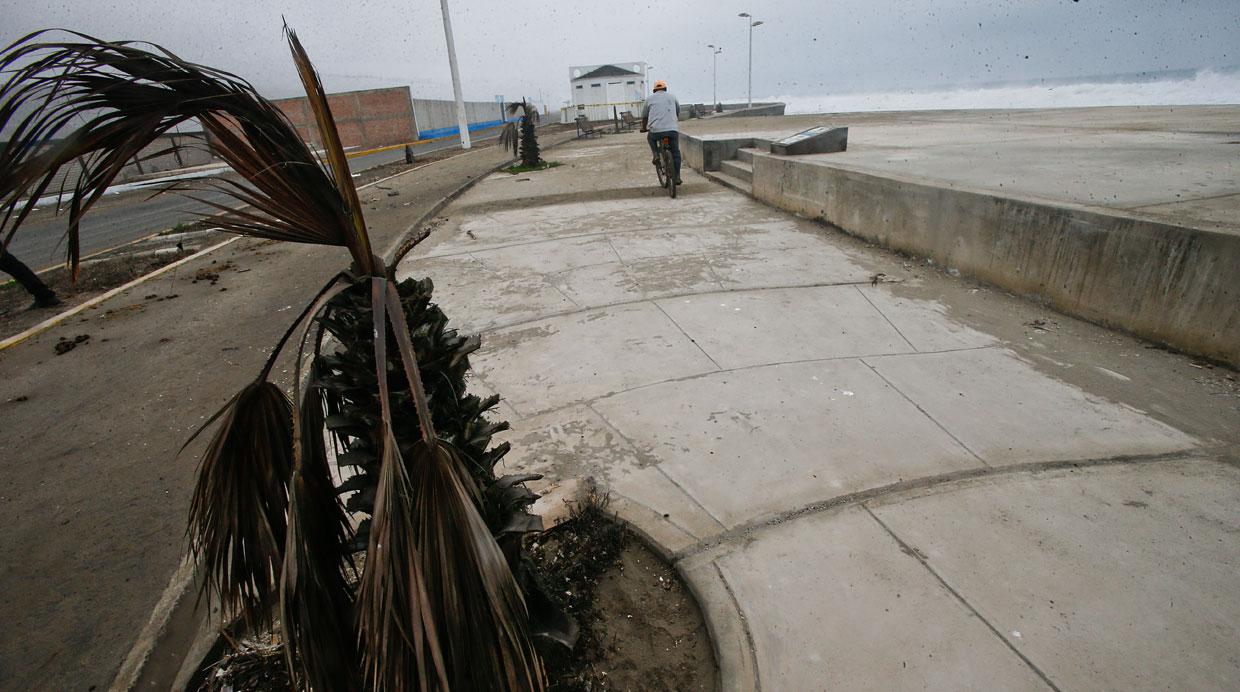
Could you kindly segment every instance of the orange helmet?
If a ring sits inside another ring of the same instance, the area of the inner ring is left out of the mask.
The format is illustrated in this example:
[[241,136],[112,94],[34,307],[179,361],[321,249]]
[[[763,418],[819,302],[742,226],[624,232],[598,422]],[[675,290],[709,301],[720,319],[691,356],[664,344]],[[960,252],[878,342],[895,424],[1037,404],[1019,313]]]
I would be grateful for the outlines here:
[[667,88],[666,82],[662,80],[657,80],[653,87],[653,91],[666,90]]

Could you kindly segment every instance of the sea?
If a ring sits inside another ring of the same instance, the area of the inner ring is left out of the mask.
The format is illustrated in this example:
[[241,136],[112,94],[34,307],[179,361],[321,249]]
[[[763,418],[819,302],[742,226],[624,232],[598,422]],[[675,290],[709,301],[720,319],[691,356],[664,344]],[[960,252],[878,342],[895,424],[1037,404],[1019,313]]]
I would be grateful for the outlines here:
[[790,95],[761,99],[786,103],[788,114],[957,109],[1002,109],[1107,106],[1144,106],[1240,104],[1240,66],[1233,67],[1095,76],[1071,80],[1041,80],[1011,83],[994,83],[955,87],[945,86],[926,89],[893,90],[804,96]]

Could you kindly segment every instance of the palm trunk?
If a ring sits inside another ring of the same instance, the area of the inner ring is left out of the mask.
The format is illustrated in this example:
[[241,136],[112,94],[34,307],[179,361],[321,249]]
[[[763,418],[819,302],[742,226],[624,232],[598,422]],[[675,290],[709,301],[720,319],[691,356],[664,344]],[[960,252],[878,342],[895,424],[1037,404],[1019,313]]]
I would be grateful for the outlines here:
[[522,165],[530,167],[534,167],[541,163],[540,151],[537,139],[535,125],[528,116],[522,118],[520,127],[521,139],[521,153]]
[[[354,472],[337,487],[340,494],[352,493],[345,503],[348,511],[372,514],[379,470],[378,451],[383,447],[379,432],[380,408],[373,356],[373,326],[368,292],[364,286],[345,291],[328,304],[321,321],[322,328],[340,344],[333,352],[318,354],[314,366],[322,373],[315,385],[325,388],[329,414],[325,425],[335,438],[339,449],[338,464],[342,471]],[[468,356],[480,346],[478,337],[466,337],[447,327],[447,317],[431,300],[433,285],[429,279],[405,281],[397,285],[431,406],[433,423],[440,438],[460,449],[466,459],[474,482],[484,492],[496,483],[494,467],[510,448],[507,443],[491,447],[492,435],[508,428],[507,422],[490,422],[485,416],[499,403],[498,395],[483,399],[466,393],[466,376],[469,370]],[[389,384],[392,394],[394,436],[404,451],[422,436],[411,394],[398,364],[395,344],[388,351]],[[484,502],[479,511],[495,534],[511,519],[508,512]],[[355,545],[364,548],[369,534],[369,518],[360,524]]]

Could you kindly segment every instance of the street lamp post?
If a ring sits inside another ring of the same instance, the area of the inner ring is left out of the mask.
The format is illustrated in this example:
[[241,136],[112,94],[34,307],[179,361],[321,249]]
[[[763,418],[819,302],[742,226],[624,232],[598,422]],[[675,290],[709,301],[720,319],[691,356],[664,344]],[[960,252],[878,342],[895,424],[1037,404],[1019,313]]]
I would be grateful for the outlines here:
[[462,150],[472,148],[468,128],[468,118],[463,98],[455,49],[448,4],[448,0],[441,0],[441,7],[446,39],[447,50],[449,59],[453,90],[457,113],[458,126]]
[[748,86],[747,107],[752,109],[752,42],[753,28],[761,25],[765,22],[758,20],[753,20],[752,16],[746,12],[738,13],[738,17],[745,18],[749,28],[749,37],[748,80]]
[[712,49],[712,111],[718,103],[717,96],[717,55],[722,52],[722,48],[718,47],[713,44],[707,44],[708,48]]

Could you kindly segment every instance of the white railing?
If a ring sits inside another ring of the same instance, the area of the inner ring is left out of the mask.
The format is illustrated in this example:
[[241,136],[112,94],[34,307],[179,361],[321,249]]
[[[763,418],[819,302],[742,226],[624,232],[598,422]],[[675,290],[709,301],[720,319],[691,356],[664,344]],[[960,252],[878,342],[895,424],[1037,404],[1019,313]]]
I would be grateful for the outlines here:
[[639,118],[645,101],[628,101],[614,103],[579,105],[568,106],[561,108],[561,124],[572,124],[579,115],[585,115],[591,122],[610,122],[614,117],[618,118],[620,113],[627,111],[632,112],[634,116]]

